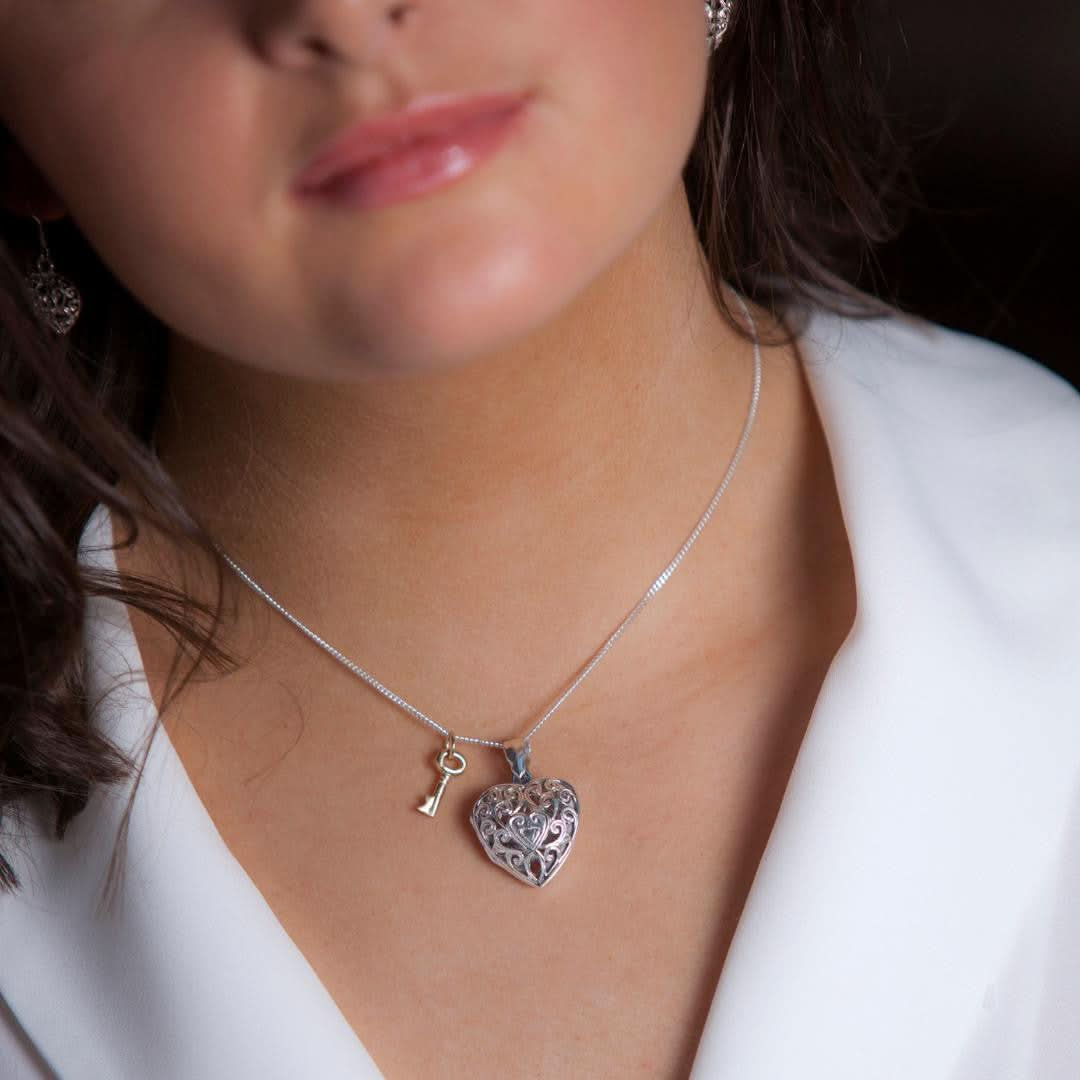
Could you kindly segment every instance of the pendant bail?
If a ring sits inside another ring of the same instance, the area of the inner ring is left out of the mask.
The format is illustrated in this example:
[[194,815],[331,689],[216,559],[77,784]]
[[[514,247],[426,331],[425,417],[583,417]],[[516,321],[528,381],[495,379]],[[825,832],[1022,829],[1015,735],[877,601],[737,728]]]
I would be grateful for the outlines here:
[[528,768],[531,747],[527,739],[519,743],[503,743],[504,754],[512,772],[512,783],[519,784],[527,784],[532,778]]

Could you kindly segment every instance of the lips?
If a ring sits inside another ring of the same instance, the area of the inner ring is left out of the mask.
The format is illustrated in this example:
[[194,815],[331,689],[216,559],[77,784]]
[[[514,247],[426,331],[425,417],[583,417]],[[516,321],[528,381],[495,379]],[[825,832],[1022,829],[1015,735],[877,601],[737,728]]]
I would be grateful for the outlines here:
[[417,99],[405,109],[369,119],[349,128],[316,153],[296,179],[294,186],[298,193],[311,193],[331,185],[342,176],[381,158],[404,146],[467,128],[472,123],[514,110],[525,102],[526,94],[518,92],[475,95],[467,97],[446,94],[430,95]]

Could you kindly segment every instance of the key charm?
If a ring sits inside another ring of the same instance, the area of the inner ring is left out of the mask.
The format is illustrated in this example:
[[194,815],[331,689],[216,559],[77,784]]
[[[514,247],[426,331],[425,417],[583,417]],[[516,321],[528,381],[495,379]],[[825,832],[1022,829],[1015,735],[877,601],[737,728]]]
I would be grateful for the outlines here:
[[[430,817],[434,817],[436,813],[443,793],[449,779],[463,772],[467,764],[466,760],[455,748],[455,735],[451,732],[446,740],[445,745],[436,758],[436,766],[442,774],[433,793],[416,809]],[[460,764],[452,766],[447,762],[447,758],[455,758]]]

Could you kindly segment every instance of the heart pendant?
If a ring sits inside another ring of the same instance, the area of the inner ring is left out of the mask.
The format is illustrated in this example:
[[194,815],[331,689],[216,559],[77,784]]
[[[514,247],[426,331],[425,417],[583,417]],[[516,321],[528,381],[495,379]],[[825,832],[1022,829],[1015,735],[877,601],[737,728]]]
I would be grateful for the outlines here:
[[528,770],[529,746],[505,746],[504,751],[512,770],[512,782],[488,787],[474,804],[470,817],[472,825],[486,853],[493,862],[526,884],[541,887],[550,881],[566,861],[577,833],[580,820],[580,804],[575,790],[569,782],[558,778],[532,777]]

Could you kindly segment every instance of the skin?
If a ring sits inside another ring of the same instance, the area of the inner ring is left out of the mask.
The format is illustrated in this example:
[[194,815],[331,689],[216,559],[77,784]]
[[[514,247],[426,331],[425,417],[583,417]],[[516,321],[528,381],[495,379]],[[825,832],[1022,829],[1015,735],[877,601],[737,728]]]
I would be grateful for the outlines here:
[[[7,172],[21,179],[6,201],[51,217],[69,214],[114,273],[172,329],[170,398],[157,436],[161,457],[226,549],[258,578],[404,693],[439,697],[445,717],[469,716],[469,733],[509,738],[564,678],[587,659],[681,543],[721,477],[747,410],[752,356],[710,303],[680,175],[700,115],[707,71],[699,0],[660,5],[649,0],[431,1],[396,26],[377,3],[301,2],[0,0],[0,104],[18,148]],[[535,93],[526,125],[498,157],[461,182],[425,197],[369,214],[302,206],[289,196],[289,182],[320,144],[358,116],[394,109],[419,92],[527,87]],[[793,533],[792,471],[805,468],[805,447],[785,448],[808,404],[789,353],[766,349],[765,394],[754,439],[695,572],[712,575],[714,601],[746,623],[774,610],[790,574],[791,553],[760,538]],[[671,628],[659,614],[622,651],[646,662],[641,671],[662,678],[664,663],[648,663]],[[434,682],[419,658],[456,651],[464,633],[471,658]],[[693,615],[698,587],[669,585],[672,618]],[[475,711],[475,681],[497,688],[483,713]],[[745,559],[762,563],[749,593]],[[241,610],[263,602],[236,596]]]
[[[0,0],[0,117],[17,142],[4,167],[6,205],[49,219],[69,215],[114,273],[170,328],[170,386],[157,440],[160,457],[224,548],[297,615],[421,709],[465,735],[507,740],[526,731],[635,603],[687,536],[720,481],[745,421],[753,354],[713,306],[680,175],[699,120],[708,73],[701,0],[424,0],[398,25],[375,0]],[[169,733],[214,823],[388,1075],[454,1074],[442,1048],[513,1076],[516,1049],[469,1015],[469,980],[544,965],[584,992],[546,1005],[545,1020],[566,1033],[573,1060],[545,1062],[551,1074],[683,1076],[822,676],[854,615],[853,573],[826,446],[795,349],[766,347],[758,420],[736,476],[692,553],[613,651],[535,738],[534,771],[588,783],[590,822],[582,862],[533,912],[529,935],[497,934],[459,915],[463,902],[497,909],[509,900],[487,860],[446,857],[473,844],[461,822],[477,789],[508,778],[499,753],[465,745],[469,781],[450,781],[437,830],[420,814],[388,812],[430,780],[439,736],[363,687],[233,577],[226,643],[258,646],[256,668],[189,689]],[[369,214],[300,206],[288,185],[317,147],[347,124],[425,93],[510,87],[534,91],[526,124],[495,158],[455,186]],[[602,839],[625,828],[623,801],[647,768],[653,804],[698,817],[702,827],[674,834],[668,810],[634,820],[635,850],[651,853],[633,880]],[[153,623],[132,615],[156,701],[175,643]],[[171,554],[148,535],[116,557],[122,568],[178,577]],[[515,1016],[529,1010],[529,987],[510,977],[483,989]],[[425,1013],[436,953],[447,992]],[[562,933],[578,945],[560,960],[543,945]]]

